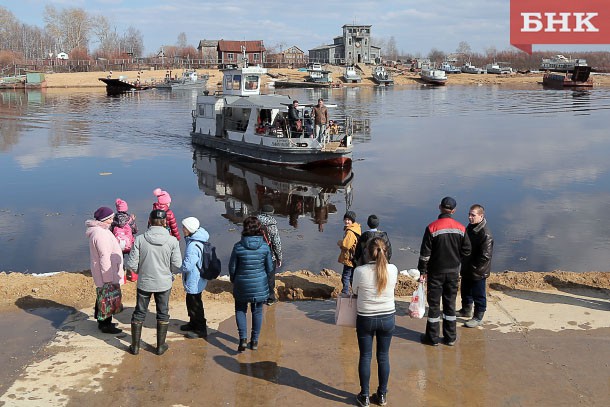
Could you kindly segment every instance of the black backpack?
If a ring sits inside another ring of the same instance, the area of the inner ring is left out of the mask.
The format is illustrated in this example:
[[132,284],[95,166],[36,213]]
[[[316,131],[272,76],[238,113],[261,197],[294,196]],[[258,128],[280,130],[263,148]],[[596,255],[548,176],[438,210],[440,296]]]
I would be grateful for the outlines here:
[[198,265],[201,278],[208,280],[214,280],[220,275],[221,271],[221,263],[216,254],[216,248],[208,242],[202,242],[202,248],[200,248],[202,255],[202,266],[200,269]]

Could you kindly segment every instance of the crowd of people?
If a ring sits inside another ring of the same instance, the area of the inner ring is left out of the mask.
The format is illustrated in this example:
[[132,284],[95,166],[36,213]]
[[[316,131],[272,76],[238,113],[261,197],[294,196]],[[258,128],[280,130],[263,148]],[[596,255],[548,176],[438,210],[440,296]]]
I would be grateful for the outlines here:
[[[116,200],[116,212],[108,207],[100,207],[86,223],[90,249],[91,271],[97,292],[94,314],[101,332],[115,335],[121,331],[112,321],[112,304],[106,296],[117,291],[128,280],[137,282],[136,306],[131,318],[132,342],[128,350],[135,355],[139,354],[141,333],[151,297],[155,298],[157,327],[157,355],[167,352],[166,338],[169,321],[169,301],[174,273],[181,273],[186,296],[185,303],[189,321],[180,327],[188,338],[207,338],[207,328],[202,295],[208,281],[200,274],[204,263],[203,245],[209,241],[209,234],[195,217],[184,218],[181,222],[186,245],[183,258],[179,244],[180,234],[171,206],[171,195],[158,187],[152,192],[156,198],[148,218],[148,229],[138,236],[134,216],[128,213],[127,203],[121,199]],[[458,203],[451,196],[440,201],[438,218],[427,225],[422,239],[418,264],[419,281],[427,286],[428,311],[425,331],[421,336],[422,345],[438,346],[441,342],[448,346],[454,346],[457,339],[457,317],[467,318],[464,327],[475,328],[481,326],[486,309],[486,279],[490,275],[493,239],[486,220],[484,206],[477,204],[470,206],[468,215],[469,223],[466,227],[453,218]],[[360,406],[368,406],[371,402],[385,406],[390,369],[389,354],[395,323],[395,303],[394,294],[399,274],[397,266],[391,263],[392,247],[387,233],[379,228],[380,220],[374,213],[367,218],[368,229],[363,233],[354,211],[348,210],[344,216],[344,235],[337,243],[340,250],[338,261],[343,266],[341,295],[355,295],[357,299],[356,331],[360,355],[358,367],[361,388],[355,399]],[[233,246],[228,267],[235,305],[235,317],[239,339],[237,351],[257,350],[261,332],[264,305],[270,306],[278,302],[275,290],[275,272],[282,264],[281,241],[272,205],[264,205],[259,215],[245,218],[240,240]],[[375,338],[379,385],[375,393],[370,394],[369,385],[373,340]],[[461,287],[461,309],[456,312],[457,288]],[[247,314],[249,306],[251,314],[251,327],[248,341]]]

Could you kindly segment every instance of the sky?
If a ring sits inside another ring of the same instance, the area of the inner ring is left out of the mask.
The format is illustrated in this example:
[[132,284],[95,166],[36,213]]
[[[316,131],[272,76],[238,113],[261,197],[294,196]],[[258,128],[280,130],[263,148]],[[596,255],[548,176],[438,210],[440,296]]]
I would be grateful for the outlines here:
[[[182,0],[170,2],[166,0],[0,0],[0,5],[10,10],[21,23],[44,27],[43,17],[45,5],[50,4],[59,10],[72,7],[81,8],[93,15],[102,15],[108,18],[121,35],[131,25],[143,34],[145,55],[158,52],[162,45],[176,45],[180,32],[186,34],[188,44],[197,47],[199,40],[263,40],[267,47],[285,48],[295,45],[305,51],[324,44],[332,43],[334,37],[341,35],[343,24],[358,24],[371,25],[372,38],[387,40],[394,37],[398,52],[424,56],[434,49],[449,53],[456,51],[460,42],[466,41],[474,52],[483,53],[493,46],[497,51],[511,49],[509,38],[509,0],[459,0],[436,2],[424,2],[420,0],[396,0],[374,1],[359,0],[295,1],[242,0],[213,1]],[[534,46],[534,50],[554,50],[585,51],[606,50],[610,47],[578,45],[566,46]],[[94,41],[89,47],[95,49],[96,45]]]

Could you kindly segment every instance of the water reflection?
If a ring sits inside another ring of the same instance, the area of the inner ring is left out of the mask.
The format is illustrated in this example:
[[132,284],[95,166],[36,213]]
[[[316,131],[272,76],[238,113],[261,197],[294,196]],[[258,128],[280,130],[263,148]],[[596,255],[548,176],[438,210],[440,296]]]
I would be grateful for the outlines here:
[[207,194],[225,202],[225,212],[222,216],[234,223],[241,223],[246,216],[258,214],[263,205],[268,204],[272,205],[276,216],[288,218],[291,226],[297,229],[301,218],[309,219],[318,226],[318,231],[322,232],[330,214],[337,212],[337,206],[330,200],[334,194],[344,194],[347,208],[351,203],[353,174],[351,169],[327,168],[312,171],[288,167],[281,167],[258,163],[242,162],[237,159],[199,148],[194,151],[194,161],[193,166],[198,178],[199,189]]

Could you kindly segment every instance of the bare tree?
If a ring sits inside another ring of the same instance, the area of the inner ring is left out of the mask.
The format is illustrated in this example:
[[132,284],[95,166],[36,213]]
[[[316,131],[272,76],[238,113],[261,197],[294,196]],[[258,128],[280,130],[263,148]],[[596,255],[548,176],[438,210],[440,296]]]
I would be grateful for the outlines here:
[[445,53],[435,48],[434,48],[429,52],[428,57],[431,62],[442,62],[445,58]]
[[122,39],[123,49],[130,53],[135,57],[139,57],[142,56],[143,48],[143,37],[140,31],[135,28],[130,26],[127,30]]
[[396,43],[394,36],[391,36],[387,42],[385,54],[387,59],[394,60],[398,59],[398,51]]
[[472,52],[470,45],[465,41],[461,41],[458,45],[458,47],[456,50],[457,53],[460,54],[469,56]]
[[45,8],[44,20],[46,24],[46,28],[49,33],[54,36],[56,40],[57,48],[69,53],[74,48],[87,48],[89,40],[89,32],[91,28],[90,16],[81,8],[67,8],[60,12],[55,9],[52,5],[47,5]]
[[187,46],[187,37],[185,33],[183,32],[182,32],[178,35],[177,40],[177,44],[176,42],[177,47],[182,48],[186,48]]
[[14,16],[9,10],[5,8],[0,6],[0,49],[5,50],[18,51],[18,38],[19,24],[17,20]]

